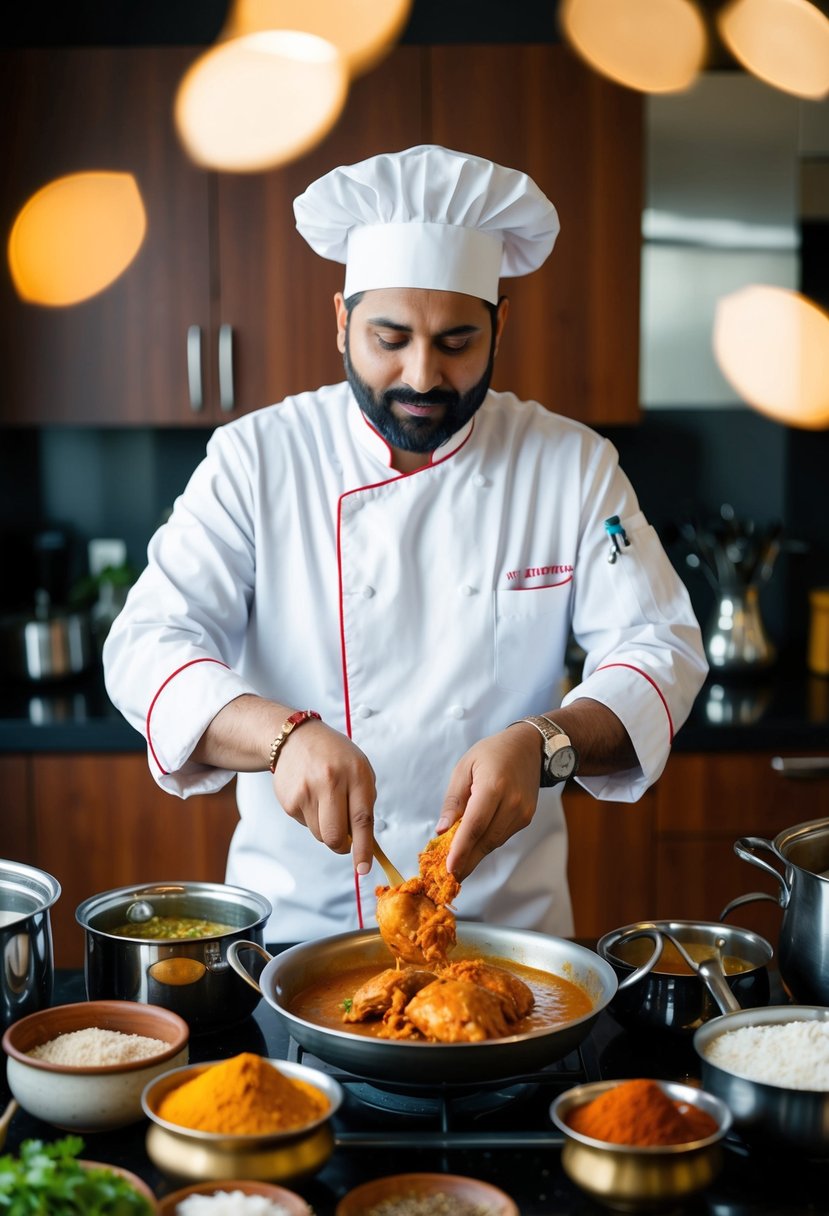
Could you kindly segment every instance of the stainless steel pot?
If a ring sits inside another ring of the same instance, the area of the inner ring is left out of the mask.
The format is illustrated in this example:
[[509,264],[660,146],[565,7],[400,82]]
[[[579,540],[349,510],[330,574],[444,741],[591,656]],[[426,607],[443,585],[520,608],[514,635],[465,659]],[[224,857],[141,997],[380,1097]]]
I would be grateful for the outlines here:
[[748,1139],[763,1142],[779,1152],[780,1146],[822,1156],[829,1154],[829,1091],[792,1089],[747,1079],[709,1060],[705,1054],[715,1038],[727,1032],[748,1026],[761,1027],[801,1020],[829,1021],[829,1008],[803,1005],[779,1005],[730,1013],[714,1019],[696,1031],[692,1043],[700,1059],[702,1089],[722,1099],[732,1112],[735,1128]]
[[[756,836],[741,837],[734,843],[734,850],[739,857],[772,876],[778,885],[778,897],[765,892],[754,892],[738,897],[727,905],[724,915],[739,906],[759,900],[776,901],[783,910],[778,946],[778,967],[783,981],[796,1001],[805,1004],[829,1005],[829,819],[806,822],[783,830],[772,841]],[[768,851],[783,868],[783,873],[756,853],[763,850]]]
[[60,896],[61,888],[56,879],[42,870],[17,862],[0,860],[0,959],[3,965],[0,980],[0,1029],[4,1030],[20,1018],[48,1006],[53,998],[54,964],[50,909]]
[[238,943],[227,952],[230,965],[258,991],[286,1023],[293,1038],[308,1051],[332,1065],[373,1080],[397,1083],[439,1084],[444,1081],[474,1083],[513,1076],[562,1059],[579,1045],[616,990],[616,978],[611,966],[586,947],[530,931],[457,922],[458,945],[452,956],[495,956],[559,975],[585,988],[594,1003],[590,1013],[554,1029],[542,1030],[484,1042],[452,1044],[383,1040],[314,1024],[292,1012],[289,1005],[299,992],[320,977],[364,965],[375,965],[378,971],[390,966],[391,956],[377,929],[356,931],[294,946],[274,958],[260,951],[269,960],[256,983],[241,961],[240,952],[246,943]]
[[7,617],[0,622],[0,656],[4,670],[13,678],[37,682],[62,679],[81,673],[89,668],[93,660],[94,650],[90,620],[87,612],[51,611],[43,615]]
[[[255,892],[238,887],[200,882],[183,882],[119,888],[93,896],[79,905],[75,917],[85,931],[85,980],[88,999],[122,999],[160,1005],[177,1013],[187,1021],[193,1034],[235,1024],[252,1012],[259,1000],[237,976],[227,962],[228,948],[235,942],[247,941],[262,947],[264,927],[273,911],[270,902]],[[172,941],[156,941],[116,934],[112,931],[128,922],[131,907],[146,902],[155,915],[195,917],[233,926],[232,931],[206,938]]]
[[[769,941],[748,930],[715,922],[676,920],[640,921],[612,931],[597,942],[598,954],[610,963],[620,984],[608,1010],[627,1029],[637,1032],[668,1031],[678,1035],[690,1035],[703,1023],[721,1014],[730,1004],[731,1008],[767,1005],[770,997],[768,966],[774,953]],[[684,945],[702,942],[714,952],[717,942],[722,939],[722,954],[738,957],[752,965],[750,970],[725,976],[725,991],[713,989],[697,975],[662,972],[655,969],[660,949],[655,950],[645,965],[636,967],[614,953],[622,942],[637,936],[650,936],[660,932],[671,936]]]

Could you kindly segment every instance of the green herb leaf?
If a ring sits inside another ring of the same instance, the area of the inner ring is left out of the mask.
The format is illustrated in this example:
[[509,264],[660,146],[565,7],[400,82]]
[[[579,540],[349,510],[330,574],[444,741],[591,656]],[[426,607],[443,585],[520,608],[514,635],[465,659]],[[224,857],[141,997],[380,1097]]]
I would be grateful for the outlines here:
[[18,1158],[8,1154],[0,1157],[0,1216],[151,1216],[151,1205],[121,1175],[106,1166],[88,1167],[81,1165],[76,1159],[85,1145],[79,1136],[67,1136],[49,1145],[40,1140],[29,1140],[21,1144]]
[[341,1006],[346,1013],[350,1013],[352,1009],[353,1003],[353,998],[345,998],[343,1001]]

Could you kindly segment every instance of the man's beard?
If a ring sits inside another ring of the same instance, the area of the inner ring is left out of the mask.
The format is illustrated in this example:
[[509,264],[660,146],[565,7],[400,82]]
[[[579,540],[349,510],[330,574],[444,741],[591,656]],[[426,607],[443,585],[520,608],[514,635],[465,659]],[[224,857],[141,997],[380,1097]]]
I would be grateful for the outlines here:
[[[389,445],[399,450],[416,453],[432,452],[467,424],[483,403],[489,389],[494,363],[494,341],[491,348],[487,367],[479,381],[462,394],[454,390],[434,389],[422,394],[403,386],[376,394],[354,369],[350,356],[349,339],[346,331],[344,359],[346,374],[353,393],[364,415]],[[393,401],[417,405],[440,405],[444,407],[440,417],[417,417],[411,414],[399,419],[392,411]]]

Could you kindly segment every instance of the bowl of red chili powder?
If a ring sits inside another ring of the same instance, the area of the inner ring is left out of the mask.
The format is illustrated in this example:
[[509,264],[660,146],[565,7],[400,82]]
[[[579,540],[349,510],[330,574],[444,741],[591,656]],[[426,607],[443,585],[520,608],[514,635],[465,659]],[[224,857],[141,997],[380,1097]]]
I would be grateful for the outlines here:
[[588,1083],[566,1090],[553,1102],[549,1115],[563,1135],[562,1166],[569,1178],[600,1203],[620,1211],[658,1211],[705,1188],[721,1171],[723,1162],[721,1142],[731,1127],[732,1117],[727,1105],[715,1096],[693,1086],[667,1081],[636,1078]]

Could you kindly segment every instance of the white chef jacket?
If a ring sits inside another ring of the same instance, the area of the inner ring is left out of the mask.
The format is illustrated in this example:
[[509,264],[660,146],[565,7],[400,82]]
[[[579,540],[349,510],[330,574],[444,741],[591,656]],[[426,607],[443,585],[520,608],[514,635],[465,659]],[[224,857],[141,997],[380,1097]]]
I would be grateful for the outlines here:
[[[150,541],[148,565],[131,591],[103,649],[107,688],[114,703],[147,740],[149,766],[159,786],[183,798],[220,789],[235,774],[195,763],[189,756],[212,718],[239,694],[252,693],[319,714],[363,749],[376,773],[375,833],[403,874],[417,873],[417,855],[433,834],[452,768],[471,745],[525,715],[558,706],[569,629],[587,653],[582,681],[561,703],[587,696],[607,705],[627,728],[640,764],[633,770],[577,781],[598,798],[633,802],[658,777],[707,671],[699,630],[684,587],[643,515],[611,443],[585,426],[506,393],[492,392],[470,422],[433,453],[430,465],[407,475],[391,469],[391,452],[343,383],[287,399],[218,428],[169,520]],[[357,881],[350,856],[334,855],[282,811],[268,771],[237,775],[239,818],[229,855],[226,881],[261,892],[274,904],[267,940],[305,940],[358,927],[358,901],[366,924],[374,923],[375,885],[385,881],[378,869]],[[572,931],[565,826],[559,788],[541,790],[533,823],[485,859],[464,883],[455,907],[459,918],[566,934]],[[630,543],[612,565],[604,520],[618,514]]]

